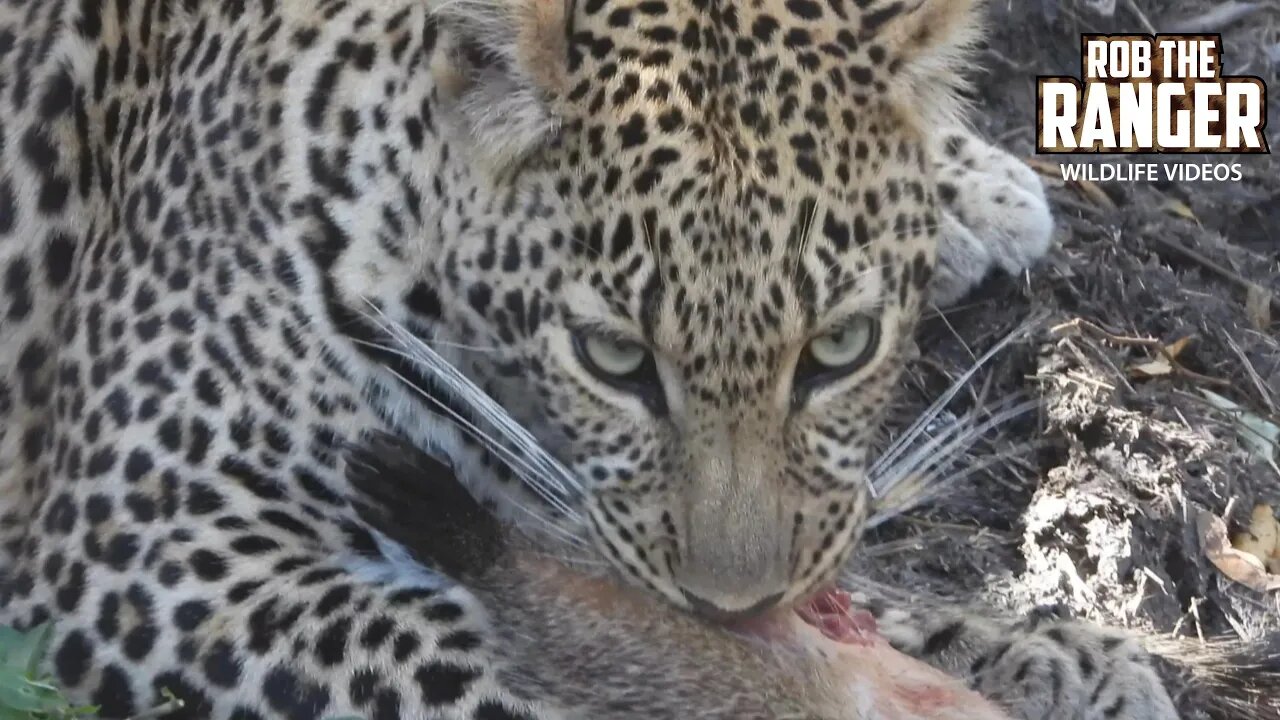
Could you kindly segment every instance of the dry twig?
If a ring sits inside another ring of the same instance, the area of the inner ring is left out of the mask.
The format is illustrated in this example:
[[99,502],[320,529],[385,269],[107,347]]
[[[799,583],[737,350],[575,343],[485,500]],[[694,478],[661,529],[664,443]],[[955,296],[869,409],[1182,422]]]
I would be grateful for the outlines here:
[[1073,329],[1078,330],[1086,330],[1113,343],[1154,349],[1156,354],[1164,359],[1168,364],[1172,374],[1200,383],[1222,387],[1233,386],[1230,381],[1202,374],[1187,368],[1179,363],[1175,353],[1169,351],[1169,346],[1157,339],[1126,336],[1110,332],[1094,322],[1081,318],[1077,318],[1058,325],[1050,330],[1057,334]]
[[1122,345],[1137,346],[1149,348],[1160,348],[1164,345],[1160,340],[1149,338],[1141,338],[1129,336],[1125,336],[1110,332],[1095,322],[1082,318],[1077,317],[1072,320],[1053,327],[1049,330],[1056,335],[1072,329],[1086,330],[1111,342]]

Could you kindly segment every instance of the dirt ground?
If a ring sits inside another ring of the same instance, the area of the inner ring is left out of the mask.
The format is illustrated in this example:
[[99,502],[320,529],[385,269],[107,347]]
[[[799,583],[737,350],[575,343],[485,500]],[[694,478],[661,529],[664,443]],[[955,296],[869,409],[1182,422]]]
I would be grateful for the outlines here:
[[[999,427],[969,452],[973,460],[997,459],[988,470],[956,482],[942,501],[878,527],[868,542],[866,570],[873,579],[1019,611],[1044,603],[1065,603],[1078,617],[1195,641],[1202,637],[1280,643],[1280,591],[1260,592],[1230,580],[1208,559],[1196,523],[1203,510],[1226,519],[1233,534],[1248,525],[1250,512],[1260,502],[1280,507],[1280,469],[1242,439],[1238,418],[1212,406],[1203,390],[1231,399],[1260,422],[1280,425],[1280,160],[1257,156],[1195,156],[1191,162],[1241,162],[1243,182],[1068,184],[1048,178],[1057,219],[1057,241],[1052,256],[1023,278],[994,278],[958,308],[929,319],[920,337],[922,356],[908,379],[908,399],[889,425],[899,428],[973,364],[975,356],[1024,323],[1034,323],[1028,335],[1002,351],[952,404],[954,414],[1018,395],[1039,401],[1038,408]],[[1270,147],[1280,144],[1280,4],[1187,0],[991,0],[994,36],[981,54],[983,70],[975,75],[978,127],[988,136],[1055,171],[1060,157],[1033,156],[1034,77],[1039,74],[1078,74],[1081,32],[1222,32],[1226,74],[1260,75],[1269,85]],[[1189,689],[1180,700],[1186,718],[1231,717],[1202,694]],[[1267,680],[1271,698],[1280,697],[1279,675]],[[1132,161],[1173,163],[1178,159],[1145,155]]]

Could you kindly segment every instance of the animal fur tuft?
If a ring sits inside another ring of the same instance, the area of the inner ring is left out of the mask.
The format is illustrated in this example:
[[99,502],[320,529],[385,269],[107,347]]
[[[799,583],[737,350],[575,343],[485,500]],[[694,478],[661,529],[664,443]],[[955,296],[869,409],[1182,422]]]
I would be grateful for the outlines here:
[[[900,59],[900,69],[891,90],[895,104],[903,110],[904,119],[914,124],[926,135],[936,132],[936,128],[961,126],[968,109],[963,94],[971,85],[963,69],[969,65],[974,48],[982,36],[981,10],[985,0],[916,0],[913,5],[887,24],[881,31],[883,40]],[[874,5],[863,14],[874,13],[878,6]]]
[[1142,638],[1145,648],[1160,660],[1158,669],[1170,684],[1180,706],[1202,708],[1213,720],[1276,720],[1280,713],[1280,632],[1273,632],[1268,637],[1254,641],[1215,638],[1205,642],[1186,638],[1156,637]]
[[547,100],[563,88],[568,59],[566,24],[567,4],[558,0],[446,0],[432,9],[437,18],[452,29],[452,36],[458,38],[454,54],[460,87],[455,110],[475,145],[498,168],[514,166],[555,135],[560,123]]

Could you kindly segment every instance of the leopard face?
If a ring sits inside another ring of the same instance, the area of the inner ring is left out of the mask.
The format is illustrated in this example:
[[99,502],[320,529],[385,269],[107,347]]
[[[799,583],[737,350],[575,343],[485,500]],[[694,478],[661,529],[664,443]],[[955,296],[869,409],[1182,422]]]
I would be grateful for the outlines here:
[[[446,5],[428,15],[430,53],[411,73],[374,63],[371,79],[344,76],[326,88],[328,168],[359,165],[360,158],[379,158],[382,170],[327,206],[328,218],[348,239],[337,260],[326,260],[331,307],[345,308],[340,331],[366,300],[451,352],[451,358],[568,466],[586,488],[580,509],[592,540],[620,571],[677,604],[720,618],[795,600],[829,579],[853,547],[868,507],[866,455],[932,272],[938,213],[926,147],[931,119],[950,107],[950,57],[969,37],[969,4],[944,2],[830,4],[793,0],[740,3],[583,0],[575,5],[514,0]],[[381,110],[395,142],[357,132],[349,147],[337,147],[345,115],[364,104]],[[284,104],[305,121],[324,76],[322,63],[318,73]],[[403,431],[419,427],[411,400],[392,404]],[[292,141],[298,158],[313,156],[313,135]],[[378,102],[380,71],[390,100]]]
[[[561,15],[517,14],[516,46],[500,51],[473,50],[458,83],[460,145],[487,174],[467,176],[483,193],[491,220],[461,227],[444,260],[443,282],[467,302],[467,341],[502,348],[464,358],[472,373],[569,465],[588,488],[584,508],[593,538],[617,567],[673,602],[715,616],[734,616],[795,599],[828,579],[850,551],[867,511],[867,447],[897,373],[932,268],[937,218],[919,102],[945,103],[945,85],[914,71],[961,40],[968,14],[934,2],[909,11],[899,4],[860,9],[793,0],[749,3],[585,2]],[[466,109],[518,96],[523,81],[534,99],[506,111],[534,136],[514,151],[509,135],[486,142],[487,120],[466,119]],[[523,61],[535,70],[497,89],[483,85]]]

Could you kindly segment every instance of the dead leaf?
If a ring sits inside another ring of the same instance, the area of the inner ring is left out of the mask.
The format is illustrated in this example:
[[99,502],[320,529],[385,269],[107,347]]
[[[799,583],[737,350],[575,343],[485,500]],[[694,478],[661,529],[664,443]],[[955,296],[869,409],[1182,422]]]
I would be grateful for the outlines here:
[[1173,366],[1169,359],[1163,356],[1159,356],[1151,360],[1130,366],[1130,372],[1131,376],[1141,378],[1148,378],[1159,377],[1169,375],[1173,372]]
[[1259,330],[1265,331],[1269,329],[1272,322],[1271,311],[1272,294],[1269,290],[1255,283],[1250,283],[1247,290],[1246,299],[1246,312],[1252,324]]
[[1251,513],[1249,525],[1245,530],[1232,538],[1232,547],[1257,558],[1266,565],[1274,556],[1280,556],[1277,544],[1280,539],[1280,521],[1277,521],[1273,508],[1267,504],[1260,504],[1255,507]]
[[1161,346],[1155,356],[1147,361],[1131,365],[1129,369],[1131,377],[1140,378],[1147,378],[1160,377],[1172,374],[1178,369],[1175,365],[1175,361],[1191,342],[1195,336],[1188,335],[1169,344]]
[[1200,222],[1192,209],[1184,202],[1174,199],[1168,199],[1162,205],[1162,209],[1169,214],[1185,219],[1198,225]]
[[1033,158],[1024,158],[1023,162],[1044,178],[1054,182],[1055,186],[1062,185],[1067,185],[1076,189],[1088,200],[1099,206],[1112,210],[1118,209],[1116,204],[1106,192],[1097,184],[1087,180],[1077,180],[1063,181],[1060,164]]
[[1258,592],[1266,592],[1280,589],[1280,575],[1271,574],[1261,560],[1251,554],[1233,548],[1229,543],[1226,523],[1219,517],[1207,511],[1202,510],[1197,513],[1197,529],[1202,549],[1209,560],[1228,578]]
[[1059,164],[1038,159],[1039,158],[1023,158],[1024,163],[1039,174],[1049,178],[1056,178],[1061,180],[1061,173]]
[[1078,180],[1074,184],[1086,198],[1095,204],[1110,210],[1116,210],[1117,206],[1107,193],[1096,183],[1086,180]]
[[1176,360],[1182,352],[1190,343],[1194,337],[1193,335],[1188,335],[1162,348],[1162,353],[1172,360]]

